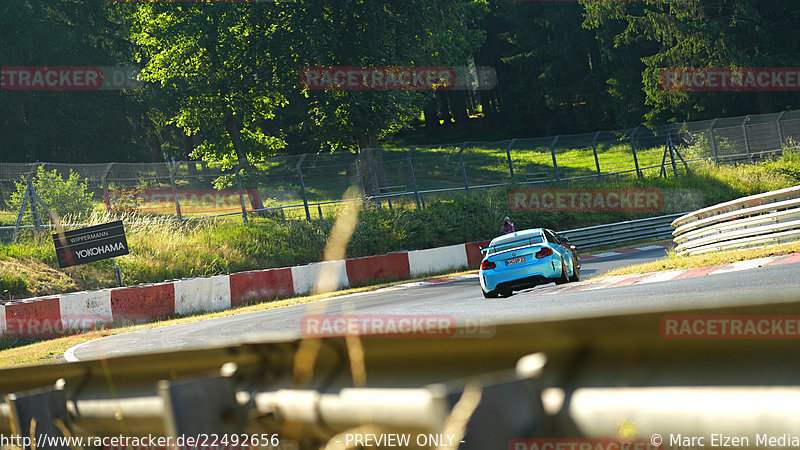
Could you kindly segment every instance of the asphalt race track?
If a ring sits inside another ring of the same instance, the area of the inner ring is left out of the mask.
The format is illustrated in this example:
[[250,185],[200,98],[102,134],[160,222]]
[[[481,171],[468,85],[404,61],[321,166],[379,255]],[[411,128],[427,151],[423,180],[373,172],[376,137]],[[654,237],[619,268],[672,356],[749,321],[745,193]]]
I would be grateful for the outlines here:
[[[519,292],[506,299],[484,299],[481,294],[477,275],[443,283],[409,286],[397,286],[371,292],[331,298],[322,302],[284,307],[138,331],[102,338],[79,345],[68,351],[67,358],[82,360],[144,352],[176,350],[252,340],[301,337],[301,319],[307,314],[444,314],[454,316],[457,322],[485,325],[490,322],[511,322],[600,316],[637,312],[772,302],[798,295],[800,284],[800,264],[795,263],[744,270],[707,276],[636,285],[543,295],[564,287],[550,284]],[[664,256],[664,248],[583,262],[582,279],[593,277],[617,267],[655,260]]]

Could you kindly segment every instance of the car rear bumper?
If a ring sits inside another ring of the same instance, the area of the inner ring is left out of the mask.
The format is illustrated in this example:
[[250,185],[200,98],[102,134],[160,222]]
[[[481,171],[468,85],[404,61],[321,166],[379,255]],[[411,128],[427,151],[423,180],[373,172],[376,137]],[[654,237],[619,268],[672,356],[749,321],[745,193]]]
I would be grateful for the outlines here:
[[484,291],[492,291],[500,289],[505,290],[517,290],[545,283],[550,281],[549,279],[556,278],[561,275],[561,261],[552,257],[548,257],[529,264],[522,265],[518,268],[499,270],[494,269],[480,272],[480,283]]

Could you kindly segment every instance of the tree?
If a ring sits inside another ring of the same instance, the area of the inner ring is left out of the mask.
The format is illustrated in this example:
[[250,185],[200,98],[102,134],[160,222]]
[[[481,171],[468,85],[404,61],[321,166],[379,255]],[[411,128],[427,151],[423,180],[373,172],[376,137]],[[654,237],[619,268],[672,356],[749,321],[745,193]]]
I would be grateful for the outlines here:
[[[161,157],[148,151],[139,119],[143,106],[126,91],[27,91],[1,90],[0,96],[0,160],[11,162],[43,161],[60,162],[92,162],[150,160]],[[105,0],[51,0],[14,0],[0,3],[0,47],[3,55],[2,67],[49,66],[103,66],[130,65],[131,44],[124,38],[123,28],[115,16],[113,5]]]
[[[796,3],[785,0],[767,3],[750,0],[721,0],[713,3],[696,0],[677,0],[652,2],[583,2],[586,13],[585,25],[598,33],[605,58],[614,64],[610,65],[609,87],[617,89],[623,107],[635,106],[636,115],[643,109],[648,123],[705,119],[721,115],[734,115],[773,111],[798,105],[795,96],[777,93],[725,92],[668,92],[658,83],[661,69],[671,67],[790,67],[798,64],[798,42],[781,38],[794,30],[800,10]],[[621,64],[631,52],[642,64]],[[631,67],[642,68],[637,81],[632,76]],[[644,94],[642,101],[630,102],[638,97],[640,92]]]
[[[281,4],[290,21],[285,29],[285,40],[296,46],[295,60],[286,65],[295,69],[285,74],[299,81],[299,70],[307,66],[462,66],[484,40],[484,33],[472,25],[487,12],[487,2],[483,0],[414,0],[386,3],[363,0],[331,2],[317,0],[304,3],[302,8],[294,4]],[[422,109],[434,95],[430,92],[414,91],[313,91],[307,93],[309,100],[309,113],[325,147],[331,149],[376,147],[379,140],[399,131],[421,115]]]
[[[326,65],[370,66],[433,65],[439,66],[463,64],[468,54],[481,43],[481,33],[467,27],[484,9],[484,0],[417,0],[385,4],[366,0],[330,1],[313,0],[302,3],[287,2],[248,4],[156,4],[138,5],[130,9],[131,37],[140,47],[139,60],[145,64],[143,79],[157,84],[179,105],[172,121],[190,135],[201,133],[205,140],[192,154],[196,157],[226,161],[229,165],[275,154],[286,144],[269,124],[289,98],[296,99],[301,90],[300,74],[304,67]],[[418,116],[430,93],[402,91],[361,92],[318,91],[306,93],[306,128],[325,149],[334,150],[376,147],[379,139],[397,131]]]
[[[47,206],[50,211],[60,217],[84,215],[92,211],[93,207],[93,200],[92,193],[88,191],[87,182],[77,173],[70,171],[66,179],[54,169],[50,171],[45,170],[44,166],[39,166],[36,173],[32,178],[32,185],[37,194]],[[11,210],[19,212],[28,188],[27,178],[23,177],[16,185],[16,191],[12,193],[10,203]],[[27,203],[24,223],[32,223],[33,219],[30,198]],[[39,210],[40,217],[46,220],[46,212]]]
[[252,158],[259,159],[273,154],[285,145],[282,139],[264,134],[259,124],[274,117],[276,109],[286,104],[284,96],[273,88],[271,79],[275,69],[268,48],[262,45],[272,32],[261,27],[257,19],[260,14],[272,17],[266,4],[249,5],[235,4],[156,4],[136,5],[129,10],[131,37],[139,47],[138,60],[145,65],[141,79],[154,83],[175,103],[174,116],[169,119],[189,136],[201,134],[203,142],[193,150],[192,157],[223,161],[232,167],[236,162],[246,167]]
[[593,32],[581,28],[583,8],[576,2],[520,2],[507,0],[494,3],[491,16],[484,25],[489,33],[488,44],[479,54],[479,64],[496,67],[504,99],[503,117],[514,129],[528,133],[555,134],[595,130],[609,121],[608,106],[603,88],[605,71],[599,57],[599,52]]

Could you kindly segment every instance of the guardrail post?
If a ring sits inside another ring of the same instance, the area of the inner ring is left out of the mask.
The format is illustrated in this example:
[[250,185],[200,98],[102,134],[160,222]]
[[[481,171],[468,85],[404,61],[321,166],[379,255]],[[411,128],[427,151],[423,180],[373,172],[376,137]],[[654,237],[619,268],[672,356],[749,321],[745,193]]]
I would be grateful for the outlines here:
[[630,141],[635,167],[636,172],[639,179],[643,179],[643,175],[640,169],[634,139],[636,133],[640,127],[636,126],[633,130],[630,136]]
[[182,215],[178,196],[177,187],[174,178],[174,176],[181,162],[174,163],[174,167],[170,168],[168,164],[170,182],[172,187],[174,202],[178,219],[180,221],[182,221]]
[[783,146],[784,138],[781,123],[782,119],[786,112],[787,111],[782,111],[779,116],[776,120],[777,132],[778,130],[779,144],[780,148],[778,149],[782,152],[783,150]]
[[311,222],[311,217],[308,202],[305,183],[302,171],[302,165],[307,156],[307,152],[301,155],[301,156],[296,166],[296,170],[301,184],[301,193],[304,205],[305,212],[307,220]]
[[554,176],[556,181],[560,181],[560,175],[555,152],[554,147],[558,140],[560,136],[561,135],[557,135],[553,140],[550,145],[550,148],[554,170]]
[[511,149],[517,139],[513,138],[510,142],[506,149],[507,162],[508,162],[510,176],[513,181],[515,178],[513,163],[510,154]]
[[419,192],[414,169],[411,157],[411,155],[415,148],[413,147],[407,152],[407,161],[411,178],[417,206],[418,209],[422,209],[422,205]]
[[467,198],[470,196],[469,185],[467,174],[463,157],[463,152],[468,142],[465,142],[462,146],[458,153],[459,160],[461,168],[464,183],[464,187]]
[[246,224],[248,223],[247,213],[244,198],[241,175],[240,173],[242,168],[242,165],[241,161],[237,163],[235,174],[236,172],[236,175],[239,193],[240,205],[241,206],[243,222]]
[[[67,402],[64,390],[65,380],[61,378],[56,381],[55,386],[40,390],[33,390],[6,394],[6,402],[8,406],[11,429],[19,436],[28,436],[33,437],[35,428],[36,437],[45,435],[51,438],[63,438],[73,432],[73,425],[67,407]],[[70,448],[66,445],[46,444],[42,442],[37,442],[35,447],[57,449]],[[34,448],[34,446],[25,445],[25,448]]]
[[715,138],[714,131],[714,127],[718,120],[719,119],[714,119],[711,124],[709,128],[709,132],[714,156],[715,166],[719,167],[718,150]]
[[597,140],[601,132],[597,131],[594,136],[592,143],[594,159],[595,161],[598,180],[602,181],[602,176],[597,150]]
[[244,431],[247,419],[246,410],[237,403],[234,378],[237,367],[232,362],[222,366],[219,376],[214,377],[166,381],[162,380],[157,385],[158,394],[164,404],[164,427],[168,435],[174,437],[203,435],[203,433],[212,433],[217,435],[238,434]]
[[750,115],[747,115],[744,119],[742,125],[741,124],[744,139],[745,147],[745,148],[747,152],[748,162],[752,162],[752,157],[750,148],[749,144],[749,140],[746,127],[746,123],[750,120]]

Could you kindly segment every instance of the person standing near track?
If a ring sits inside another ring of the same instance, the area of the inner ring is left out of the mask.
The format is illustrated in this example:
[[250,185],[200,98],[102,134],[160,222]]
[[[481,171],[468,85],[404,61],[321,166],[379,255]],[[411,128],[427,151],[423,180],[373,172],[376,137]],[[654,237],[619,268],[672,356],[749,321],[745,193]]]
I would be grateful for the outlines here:
[[515,227],[514,223],[510,221],[510,217],[506,216],[503,223],[501,227],[501,230],[502,234],[507,234],[515,232]]

